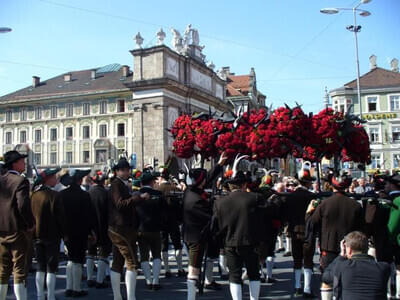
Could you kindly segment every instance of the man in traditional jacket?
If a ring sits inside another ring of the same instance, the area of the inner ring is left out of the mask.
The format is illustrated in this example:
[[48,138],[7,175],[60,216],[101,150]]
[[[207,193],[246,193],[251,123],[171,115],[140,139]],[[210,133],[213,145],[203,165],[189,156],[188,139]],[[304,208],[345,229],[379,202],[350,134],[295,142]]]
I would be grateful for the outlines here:
[[196,299],[196,285],[199,280],[199,275],[209,231],[211,223],[212,213],[212,205],[209,194],[205,192],[204,188],[212,183],[213,180],[216,179],[227,159],[224,152],[222,153],[218,163],[209,174],[206,169],[200,168],[190,169],[188,176],[190,180],[188,187],[185,191],[183,203],[183,238],[189,250],[189,264],[187,280],[187,286],[188,290],[187,299],[192,300]]
[[171,274],[169,266],[169,254],[168,256],[169,241],[170,237],[174,248],[178,271],[177,274],[178,278],[187,275],[183,269],[182,260],[182,248],[180,228],[179,227],[181,223],[182,207],[178,198],[173,196],[173,194],[180,191],[175,184],[172,183],[169,179],[169,170],[165,167],[160,167],[159,171],[160,175],[158,189],[162,192],[167,205],[166,208],[166,215],[167,219],[166,226],[161,233],[162,241],[162,256],[165,272],[165,277],[171,277]]
[[263,231],[262,220],[265,214],[259,212],[265,210],[264,199],[262,195],[246,191],[247,180],[243,172],[239,171],[238,174],[228,181],[231,192],[230,194],[219,199],[216,203],[216,210],[215,215],[217,220],[219,233],[223,238],[225,254],[227,258],[227,265],[229,272],[230,291],[233,300],[242,300],[242,269],[245,265],[249,281],[250,299],[255,300],[259,299],[260,285],[259,262],[259,256],[257,251],[262,235],[266,233]]
[[132,300],[136,299],[135,297],[137,270],[139,266],[138,262],[136,245],[137,239],[138,220],[135,206],[142,201],[150,198],[149,194],[137,192],[131,194],[131,190],[128,187],[128,179],[131,173],[129,161],[122,157],[114,168],[116,175],[111,183],[109,207],[109,226],[108,233],[113,245],[113,260],[110,274],[114,300],[122,300],[120,288],[121,276],[125,264],[127,268],[125,275],[125,281],[127,292],[127,300]]
[[34,229],[34,222],[29,195],[29,183],[27,179],[21,175],[25,170],[25,159],[28,155],[23,155],[16,151],[10,151],[4,154],[4,166],[7,170],[6,174],[0,175],[0,300],[6,300],[9,278],[13,272],[14,278],[14,292],[17,300],[27,300],[26,280],[27,274],[27,254],[29,246],[31,242],[31,234]]
[[[108,235],[108,219],[109,215],[108,211],[109,201],[109,195],[104,186],[107,175],[97,170],[95,175],[90,178],[94,184],[90,186],[89,193],[95,213],[96,229],[96,238],[97,236],[96,244],[89,240],[88,251],[88,256],[86,260],[87,272],[87,278],[88,286],[94,286],[97,288],[106,288],[107,286],[104,280],[106,276],[106,270],[109,263],[108,258],[111,252],[112,245]],[[93,281],[94,261],[95,256],[98,256],[97,279]]]
[[[303,168],[299,173],[298,178],[300,185],[295,188],[293,192],[289,193],[283,201],[282,208],[284,218],[288,224],[288,231],[292,238],[292,253],[294,264],[295,286],[295,292],[296,296],[303,294],[303,298],[315,298],[311,291],[311,283],[313,268],[313,259],[315,248],[315,240],[309,243],[305,242],[305,214],[308,206],[311,201],[315,197],[314,193],[309,191],[315,178],[311,174],[309,169]],[[301,289],[301,270],[304,264],[304,290]]]
[[[152,197],[137,204],[136,209],[139,220],[138,237],[139,253],[140,251],[141,268],[144,274],[146,282],[146,285],[149,289],[158,290],[162,287],[159,282],[159,278],[161,267],[161,231],[166,225],[166,204],[162,192],[154,189],[156,179],[158,174],[150,171],[144,171],[140,177],[141,183],[140,193],[144,194],[147,193]],[[153,261],[152,266],[150,266],[149,259],[149,255],[150,251]]]
[[66,274],[67,278],[66,283],[66,289],[65,293],[66,297],[82,297],[88,295],[87,291],[81,289],[82,273],[82,267],[85,261],[85,256],[87,248],[88,239],[95,239],[95,221],[94,213],[89,194],[81,189],[82,178],[91,172],[88,170],[70,169],[67,177],[62,181],[69,187],[61,191],[60,194],[65,211],[67,220],[67,231],[68,241],[65,243],[68,251],[68,260]]
[[59,247],[61,239],[67,240],[66,233],[66,220],[64,208],[60,196],[58,192],[52,190],[58,181],[56,175],[60,169],[45,169],[37,175],[34,185],[35,187],[31,198],[33,214],[36,222],[36,226],[34,234],[34,241],[37,264],[36,280],[37,300],[45,300],[44,286],[46,280],[47,292],[47,300],[55,300],[56,273],[58,269]]

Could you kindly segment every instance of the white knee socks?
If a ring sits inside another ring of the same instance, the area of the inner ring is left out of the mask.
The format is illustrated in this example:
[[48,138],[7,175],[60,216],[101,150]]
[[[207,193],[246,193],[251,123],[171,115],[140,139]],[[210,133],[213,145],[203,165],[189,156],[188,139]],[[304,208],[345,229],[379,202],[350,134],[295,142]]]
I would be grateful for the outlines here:
[[294,270],[295,276],[295,288],[297,289],[301,288],[301,281],[300,283],[301,277],[301,269],[296,269]]
[[66,268],[66,290],[71,290],[73,289],[73,285],[72,266],[73,265],[72,261],[68,261]]
[[312,273],[312,269],[305,268],[304,271],[304,292],[307,293],[311,293],[311,285]]
[[169,258],[168,251],[164,251],[163,253],[162,251],[162,258],[165,272],[170,272],[169,263]]
[[396,298],[400,298],[400,272],[398,269],[396,272]]
[[122,300],[121,292],[120,287],[121,278],[121,274],[113,271],[111,269],[110,274],[111,283],[113,294],[114,300]]
[[40,300],[44,300],[45,298],[44,289],[45,273],[43,272],[38,272],[40,271],[36,272],[35,281],[36,285],[37,299]]
[[0,300],[5,300],[7,295],[8,285],[9,284],[1,284],[0,287]]
[[332,288],[321,288],[321,300],[332,300],[333,294],[333,292]]
[[177,265],[178,270],[183,270],[182,257],[182,249],[179,249],[175,251],[175,254]]
[[267,277],[268,278],[272,278],[272,273],[274,262],[274,257],[270,256],[268,258],[267,256],[266,263],[266,267],[267,273],[266,271]]
[[207,259],[205,273],[205,284],[211,284],[213,281],[213,271],[214,261],[212,259],[208,258]]
[[154,259],[153,262],[153,284],[159,284],[159,278],[161,267],[161,260],[159,259]]
[[26,287],[24,283],[20,283],[18,284],[14,284],[14,292],[17,300],[27,300],[27,291]]
[[196,280],[191,279],[187,279],[187,300],[195,300],[196,298]]
[[47,273],[46,279],[47,291],[47,300],[56,300],[55,295],[56,278],[56,274],[54,273]]
[[282,236],[280,235],[279,234],[277,238],[278,242],[278,248],[280,249],[284,248]]
[[219,263],[221,270],[222,274],[225,275],[229,272],[228,271],[226,257],[225,255],[219,255]]
[[72,274],[73,290],[78,292],[81,291],[82,270],[82,264],[74,263],[72,265]]
[[103,283],[106,275],[106,269],[108,265],[108,261],[107,263],[106,259],[100,259],[98,262],[98,268],[97,273],[96,282],[100,284]]
[[141,268],[143,272],[145,278],[148,285],[152,284],[151,273],[150,265],[148,261],[146,261],[141,263]]
[[94,267],[94,261],[93,257],[89,256],[88,255],[86,262],[87,278],[88,281],[93,279]]
[[286,237],[286,252],[291,252],[292,250],[292,241],[291,237]]
[[233,300],[242,300],[242,288],[241,284],[233,283],[231,283],[229,284],[230,288],[230,292]]
[[257,300],[259,299],[260,287],[260,281],[250,281],[249,284],[250,296],[250,300]]
[[137,274],[136,271],[133,271],[127,270],[125,276],[125,281],[127,292],[127,300],[136,300],[135,294],[136,284],[136,278]]

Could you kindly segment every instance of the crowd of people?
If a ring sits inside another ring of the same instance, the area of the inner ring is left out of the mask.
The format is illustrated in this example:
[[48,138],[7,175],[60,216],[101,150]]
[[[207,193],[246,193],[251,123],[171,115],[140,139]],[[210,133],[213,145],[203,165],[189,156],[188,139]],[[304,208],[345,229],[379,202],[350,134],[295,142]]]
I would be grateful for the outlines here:
[[[311,174],[310,164],[305,164],[295,178],[282,176],[278,171],[270,170],[260,174],[239,170],[240,163],[246,156],[236,157],[232,169],[227,168],[228,158],[223,152],[211,170],[192,168],[180,172],[177,178],[171,175],[167,166],[154,170],[150,165],[140,171],[132,169],[126,158],[121,158],[108,175],[98,170],[62,169],[47,169],[38,171],[32,186],[24,175],[26,156],[14,151],[5,152],[0,178],[0,300],[5,300],[11,275],[13,275],[13,289],[17,300],[27,300],[26,279],[34,257],[36,262],[35,280],[37,300],[55,300],[56,274],[58,270],[61,243],[67,254],[65,297],[87,297],[88,291],[81,288],[84,269],[88,287],[100,289],[110,287],[106,278],[109,274],[114,300],[122,300],[121,283],[123,275],[128,300],[136,299],[136,282],[139,269],[144,276],[146,289],[157,291],[161,289],[160,275],[163,268],[165,278],[173,276],[186,277],[188,300],[196,300],[196,294],[204,289],[221,290],[213,275],[214,263],[218,261],[221,279],[228,279],[232,299],[241,300],[244,279],[249,281],[250,300],[259,299],[261,282],[276,283],[273,273],[275,252],[281,252],[293,258],[293,287],[295,296],[306,298],[337,299],[400,299],[400,175],[376,175],[368,185],[363,177],[354,181],[347,172],[329,172],[324,175],[322,189]],[[314,254],[320,253],[321,286],[320,295],[313,294]],[[173,274],[169,265],[169,251],[173,249],[178,270]],[[185,250],[188,256],[187,273],[182,263]]]

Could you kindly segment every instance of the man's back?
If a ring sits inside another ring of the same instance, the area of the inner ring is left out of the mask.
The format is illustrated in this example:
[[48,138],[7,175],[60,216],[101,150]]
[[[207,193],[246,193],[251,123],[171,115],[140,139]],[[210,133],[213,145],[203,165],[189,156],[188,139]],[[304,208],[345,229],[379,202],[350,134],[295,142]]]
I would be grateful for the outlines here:
[[233,247],[255,245],[260,241],[260,236],[261,224],[260,220],[261,214],[258,207],[258,198],[257,194],[240,191],[236,191],[231,193],[231,194],[220,199],[216,202],[217,210],[217,216],[219,225],[219,229],[224,237],[225,243],[226,246]]
[[387,284],[390,274],[390,265],[384,262],[376,262],[373,257],[369,256],[366,254],[354,254],[351,259],[347,259],[341,256],[337,257],[328,267],[323,274],[322,281],[325,282],[334,284],[334,290],[339,299],[346,300],[376,300],[387,299]]

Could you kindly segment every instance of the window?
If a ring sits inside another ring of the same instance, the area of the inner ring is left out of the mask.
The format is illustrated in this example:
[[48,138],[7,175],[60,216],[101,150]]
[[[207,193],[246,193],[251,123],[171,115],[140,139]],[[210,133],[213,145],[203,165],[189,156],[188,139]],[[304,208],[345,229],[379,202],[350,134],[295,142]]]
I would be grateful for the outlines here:
[[35,118],[36,120],[40,120],[42,117],[42,112],[41,107],[36,107],[35,110]]
[[41,165],[41,153],[34,153],[34,159],[33,157],[34,163],[34,164],[39,165]]
[[66,139],[68,140],[72,140],[73,138],[73,128],[71,127],[67,127],[66,130]]
[[6,113],[6,122],[12,122],[12,111],[10,110],[9,109]]
[[125,112],[125,100],[118,100],[117,103],[117,112]]
[[378,100],[376,96],[372,97],[367,97],[367,102],[368,112],[374,112],[378,111],[378,109],[377,104]]
[[73,115],[73,111],[74,105],[72,104],[67,104],[66,107],[66,117],[72,117]]
[[57,128],[51,128],[50,131],[50,141],[57,141]]
[[100,104],[100,114],[106,114],[107,112],[107,101],[101,101]]
[[27,119],[27,109],[25,108],[21,108],[20,113],[20,121],[26,121]]
[[51,113],[51,118],[57,118],[57,106],[52,106],[50,107]]
[[84,126],[82,127],[83,133],[82,135],[83,139],[89,139],[90,137],[90,127],[88,126]]
[[50,155],[50,164],[52,165],[56,165],[57,163],[57,152],[51,152]]
[[125,124],[123,123],[121,123],[117,125],[117,136],[120,137],[124,137],[125,135]]
[[334,103],[334,110],[344,113],[346,113],[348,109],[352,103],[350,99],[341,99],[339,100],[335,100]]
[[83,151],[83,163],[90,163],[90,152],[88,151]]
[[67,164],[71,164],[73,159],[73,152],[69,151],[67,152],[66,153],[66,162]]
[[400,166],[400,154],[393,154],[393,168],[399,168]]
[[105,124],[101,124],[99,127],[99,136],[102,137],[107,137],[107,125]]
[[399,111],[400,109],[400,95],[392,95],[394,96],[390,96],[390,107],[391,111]]
[[371,157],[371,168],[375,169],[380,168],[381,168],[381,155],[379,154],[372,154]]
[[6,132],[6,137],[5,141],[6,139],[6,144],[12,144],[12,132]]
[[107,150],[96,150],[96,163],[106,163],[106,160]]
[[370,129],[369,127],[370,138],[370,142],[373,143],[379,143],[380,141],[379,132],[379,128],[377,127],[371,127]]
[[35,143],[41,143],[41,129],[36,129],[35,132]]
[[84,103],[83,106],[83,115],[90,115],[90,104],[88,103]]
[[20,131],[20,143],[22,144],[26,143],[26,133],[28,133],[24,130],[22,131]]

